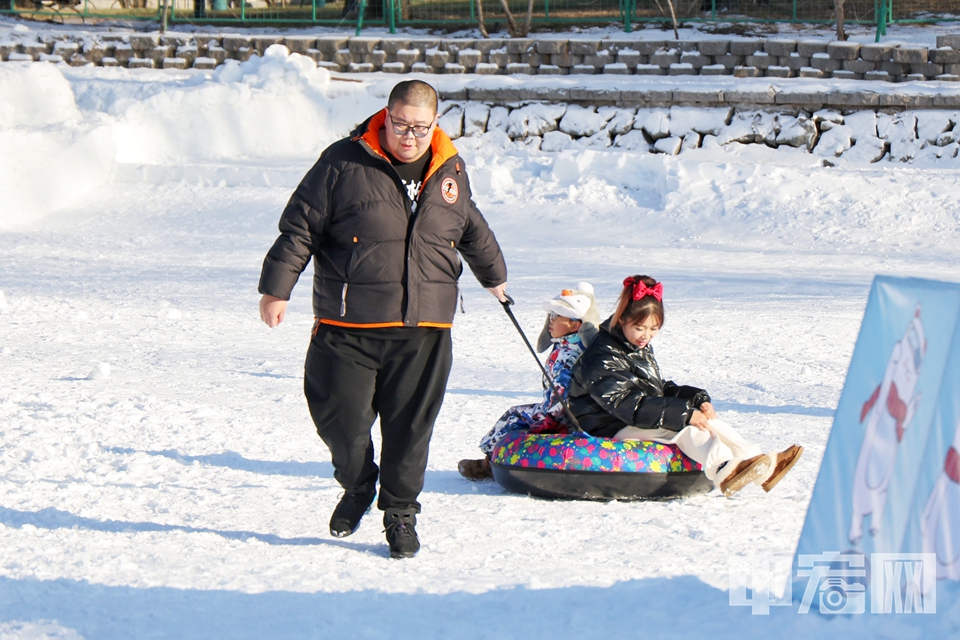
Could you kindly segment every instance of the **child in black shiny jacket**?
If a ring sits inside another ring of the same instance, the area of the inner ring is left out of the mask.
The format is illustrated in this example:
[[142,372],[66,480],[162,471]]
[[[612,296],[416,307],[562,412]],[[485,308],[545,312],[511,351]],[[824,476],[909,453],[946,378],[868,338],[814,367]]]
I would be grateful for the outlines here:
[[663,380],[650,343],[664,323],[663,286],[647,276],[635,275],[625,280],[616,311],[601,327],[599,333],[574,366],[568,402],[582,429],[593,436],[629,440],[653,441],[672,444],[701,465],[706,475],[728,498],[750,483],[760,484],[765,491],[771,490],[796,462],[803,449],[796,444],[777,454],[764,454],[757,445],[748,442],[731,427],[719,419],[706,391]]

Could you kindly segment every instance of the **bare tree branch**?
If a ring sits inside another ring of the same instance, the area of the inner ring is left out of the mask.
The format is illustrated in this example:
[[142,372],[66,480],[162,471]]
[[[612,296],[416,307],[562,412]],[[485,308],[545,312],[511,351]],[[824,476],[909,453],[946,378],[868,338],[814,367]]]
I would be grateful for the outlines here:
[[837,27],[836,36],[838,41],[847,41],[847,36],[844,27],[844,8],[845,0],[834,0],[837,19]]
[[479,25],[479,29],[482,37],[486,38],[490,37],[486,29],[485,24],[482,4],[482,0],[476,0],[478,21]]
[[521,36],[524,37],[529,34],[530,29],[532,20],[532,14],[533,10],[534,0],[528,0],[528,4],[526,18],[525,22]]
[[675,38],[677,40],[679,40],[678,27],[674,5],[673,0],[666,0],[669,6]]
[[519,35],[517,31],[516,23],[514,19],[513,15],[508,6],[507,0],[500,0],[501,4],[506,16],[508,31],[512,37],[516,37]]

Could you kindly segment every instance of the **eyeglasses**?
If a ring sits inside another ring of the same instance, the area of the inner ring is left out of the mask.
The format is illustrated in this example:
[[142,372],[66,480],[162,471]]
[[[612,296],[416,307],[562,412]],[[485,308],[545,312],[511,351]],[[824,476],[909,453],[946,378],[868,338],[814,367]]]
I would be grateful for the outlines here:
[[399,137],[403,137],[409,133],[411,133],[417,138],[423,138],[427,136],[432,125],[407,125],[406,123],[398,122],[391,115],[390,117],[393,133]]

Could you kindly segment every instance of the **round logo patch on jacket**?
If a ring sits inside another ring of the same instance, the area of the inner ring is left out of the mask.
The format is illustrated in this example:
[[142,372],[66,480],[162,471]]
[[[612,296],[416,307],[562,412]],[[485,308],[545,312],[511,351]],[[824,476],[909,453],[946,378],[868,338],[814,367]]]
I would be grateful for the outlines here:
[[444,200],[449,204],[453,204],[457,201],[459,193],[458,186],[455,180],[451,178],[447,178],[443,180],[441,187],[441,193]]

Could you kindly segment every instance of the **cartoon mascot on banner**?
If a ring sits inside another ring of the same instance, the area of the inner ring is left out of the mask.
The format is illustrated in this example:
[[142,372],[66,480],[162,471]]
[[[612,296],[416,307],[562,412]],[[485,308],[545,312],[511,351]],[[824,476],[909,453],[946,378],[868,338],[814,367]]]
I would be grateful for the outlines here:
[[855,546],[863,535],[863,520],[867,515],[871,515],[870,534],[875,535],[880,529],[882,517],[887,498],[887,487],[893,474],[900,442],[920,404],[921,393],[915,391],[927,344],[918,306],[902,337],[893,347],[882,382],[863,405],[859,421],[867,425],[855,471],[853,489],[853,514],[848,538]]
[[936,579],[960,580],[960,423],[958,423],[953,442],[946,455],[943,469],[931,493],[921,519],[922,549],[924,553],[933,553],[936,557],[936,575],[927,575],[924,571],[923,592],[928,594],[932,589]]

